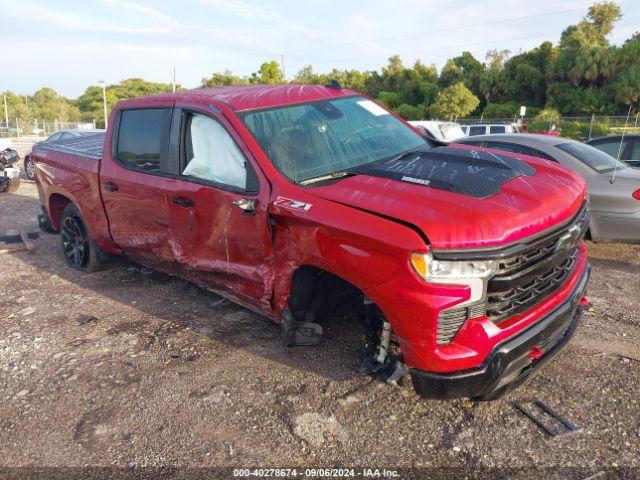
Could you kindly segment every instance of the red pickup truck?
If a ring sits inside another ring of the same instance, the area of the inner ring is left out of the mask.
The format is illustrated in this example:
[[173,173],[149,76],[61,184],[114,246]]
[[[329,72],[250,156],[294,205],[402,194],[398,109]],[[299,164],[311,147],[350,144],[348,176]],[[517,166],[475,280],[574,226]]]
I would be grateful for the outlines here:
[[576,328],[590,270],[582,237],[588,222],[586,183],[578,176],[546,160],[471,147],[432,144],[400,118],[364,96],[338,86],[280,85],[202,89],[120,102],[112,112],[107,133],[36,146],[33,151],[44,225],[60,232],[65,259],[72,268],[92,272],[108,255],[123,255],[140,264],[194,281],[278,322],[287,346],[313,344],[320,340],[323,319],[344,311],[358,317],[366,327],[365,370],[392,379],[408,365],[416,392],[428,398],[496,398],[530,376],[569,340]]

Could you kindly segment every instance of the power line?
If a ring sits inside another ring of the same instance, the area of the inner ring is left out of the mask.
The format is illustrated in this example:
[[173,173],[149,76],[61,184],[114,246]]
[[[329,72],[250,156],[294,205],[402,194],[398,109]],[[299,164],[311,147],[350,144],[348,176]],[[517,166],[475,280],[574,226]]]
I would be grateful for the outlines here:
[[[469,47],[474,47],[491,44],[500,44],[504,45],[511,42],[548,38],[548,34],[539,34],[541,35],[509,38],[503,39],[490,40],[483,42],[469,42],[453,45],[449,45],[442,47],[435,47],[424,49],[423,48],[403,51],[402,55],[409,54],[422,53],[434,51],[444,51]],[[328,65],[335,66],[336,63],[345,62],[350,62],[360,60],[365,60],[379,57],[382,55],[389,55],[390,53],[386,54],[381,53],[373,55],[333,59],[325,61],[312,63],[314,66],[319,65]],[[634,21],[618,25],[618,27],[623,27],[636,24],[634,18]]]
[[349,42],[338,43],[330,45],[320,46],[302,50],[297,50],[286,52],[288,55],[305,54],[311,51],[335,48],[340,46],[353,45],[383,41],[400,38],[404,38],[421,35],[443,32],[447,32],[477,27],[496,25],[535,18],[557,15],[568,13],[573,13],[579,11],[584,11],[584,8],[576,8],[566,10],[514,17],[490,22],[478,23],[461,25],[456,27],[439,29],[424,31],[418,31],[410,33],[376,38],[372,39]]

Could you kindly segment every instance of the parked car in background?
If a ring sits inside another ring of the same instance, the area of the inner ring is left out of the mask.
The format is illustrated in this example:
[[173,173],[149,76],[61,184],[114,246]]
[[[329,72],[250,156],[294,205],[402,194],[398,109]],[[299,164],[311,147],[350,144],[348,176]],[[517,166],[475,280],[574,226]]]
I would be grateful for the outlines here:
[[514,125],[502,123],[500,124],[483,124],[461,125],[461,129],[466,136],[472,136],[492,134],[518,133],[518,129]]
[[[78,137],[85,135],[96,134],[94,133],[104,132],[104,130],[94,129],[89,130],[83,129],[69,129],[65,130],[61,130],[53,134],[46,139],[40,142],[38,142],[34,145],[44,144],[61,140]],[[31,154],[32,149],[29,149],[24,156],[24,168],[26,176],[32,181],[35,177],[35,167],[32,161]]]
[[616,241],[634,243],[640,243],[640,170],[631,168],[600,150],[581,142],[561,137],[531,134],[484,136],[460,139],[458,143],[534,156],[557,162],[573,170],[583,176],[587,181],[590,197],[591,218],[588,235],[595,241]]
[[465,134],[460,127],[460,124],[454,122],[436,121],[410,121],[409,123],[422,132],[429,138],[442,142],[450,142],[458,138],[463,138]]
[[[567,343],[575,331],[589,274],[587,254],[582,237],[588,225],[586,182],[572,171],[536,158],[441,145],[437,146],[379,104],[351,90],[319,85],[267,85],[201,89],[119,102],[112,111],[108,133],[35,146],[36,181],[43,208],[41,224],[60,231],[62,251],[69,266],[82,271],[96,270],[105,254],[124,255],[141,264],[182,277],[219,292],[279,323],[286,346],[316,344],[322,333],[321,323],[339,315],[356,315],[366,329],[364,372],[392,378],[409,366],[416,392],[430,398],[478,397],[491,400],[522,383]],[[403,353],[401,358],[389,350],[392,331]],[[470,170],[470,161],[481,165]]]
[[588,144],[616,158],[620,155],[619,159],[625,163],[632,167],[640,168],[640,135],[634,134],[628,135],[624,134],[624,139],[622,135],[611,135],[592,139],[586,142]]

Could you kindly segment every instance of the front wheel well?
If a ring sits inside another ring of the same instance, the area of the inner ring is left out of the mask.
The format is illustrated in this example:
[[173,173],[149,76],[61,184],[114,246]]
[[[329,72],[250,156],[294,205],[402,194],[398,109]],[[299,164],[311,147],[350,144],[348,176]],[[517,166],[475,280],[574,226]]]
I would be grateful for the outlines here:
[[287,301],[287,305],[295,319],[299,321],[314,322],[336,315],[346,315],[352,313],[357,314],[362,307],[364,300],[364,293],[351,283],[334,274],[320,268],[308,265],[304,265],[297,268],[292,275],[291,286]]

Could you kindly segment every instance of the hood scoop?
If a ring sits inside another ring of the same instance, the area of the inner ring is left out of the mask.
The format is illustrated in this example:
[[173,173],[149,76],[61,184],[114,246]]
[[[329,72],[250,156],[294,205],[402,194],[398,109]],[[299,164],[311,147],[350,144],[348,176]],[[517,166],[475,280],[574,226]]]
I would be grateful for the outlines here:
[[511,157],[504,156],[485,151],[462,148],[442,147],[437,147],[429,150],[421,151],[392,163],[379,165],[367,171],[367,175],[420,185],[478,198],[485,198],[500,193],[501,185],[516,177],[523,176],[532,176],[537,172],[534,168],[526,163]]

